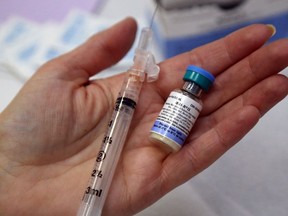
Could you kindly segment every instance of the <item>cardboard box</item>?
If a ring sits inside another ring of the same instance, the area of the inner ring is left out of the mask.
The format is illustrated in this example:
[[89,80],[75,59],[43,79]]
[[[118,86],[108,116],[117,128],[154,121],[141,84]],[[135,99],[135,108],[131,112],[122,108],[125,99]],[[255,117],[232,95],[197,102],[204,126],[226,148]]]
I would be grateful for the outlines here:
[[[204,4],[205,0],[202,0],[201,4],[197,0],[194,6],[186,7],[168,7],[166,8],[159,6],[154,20],[153,27],[155,34],[154,38],[159,47],[164,58],[168,58],[215,40],[220,38],[240,28],[253,23],[273,24],[277,29],[277,34],[273,36],[270,40],[274,40],[285,37],[288,37],[288,0],[245,0],[232,7],[225,7],[216,3]],[[148,5],[147,16],[150,19],[156,6],[156,0],[150,0]]]

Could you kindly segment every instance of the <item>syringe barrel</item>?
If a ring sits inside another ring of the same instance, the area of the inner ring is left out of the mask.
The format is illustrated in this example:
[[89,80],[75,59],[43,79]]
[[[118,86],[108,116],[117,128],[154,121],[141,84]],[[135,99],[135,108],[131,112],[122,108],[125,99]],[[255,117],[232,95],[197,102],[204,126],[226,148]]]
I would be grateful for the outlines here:
[[138,99],[142,84],[139,77],[128,71],[128,75],[123,85],[116,102],[110,122],[108,124],[107,132],[104,137],[103,142],[95,163],[91,176],[90,181],[84,195],[81,206],[78,212],[77,216],[100,216],[105,201],[119,160],[127,135]]

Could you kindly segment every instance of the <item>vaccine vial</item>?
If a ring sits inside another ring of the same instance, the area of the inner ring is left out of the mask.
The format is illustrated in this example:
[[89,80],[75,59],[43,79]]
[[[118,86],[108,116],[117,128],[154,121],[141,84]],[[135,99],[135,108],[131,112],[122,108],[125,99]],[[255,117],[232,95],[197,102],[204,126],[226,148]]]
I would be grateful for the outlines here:
[[189,134],[202,109],[202,102],[200,97],[203,91],[207,92],[215,80],[214,76],[210,73],[203,69],[193,65],[189,65],[183,78],[184,82],[182,89],[177,89],[171,92],[163,107],[150,132],[150,140],[153,142],[158,144],[163,147],[169,152],[176,152],[184,145],[185,141]]

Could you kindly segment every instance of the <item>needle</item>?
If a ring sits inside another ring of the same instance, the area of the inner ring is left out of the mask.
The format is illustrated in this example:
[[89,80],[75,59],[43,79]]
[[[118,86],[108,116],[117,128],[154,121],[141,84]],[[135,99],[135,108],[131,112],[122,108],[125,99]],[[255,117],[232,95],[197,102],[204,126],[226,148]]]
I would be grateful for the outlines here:
[[159,6],[158,1],[157,2],[156,0],[157,4],[154,11],[151,19],[149,28],[152,29],[152,27],[154,20],[155,16]]

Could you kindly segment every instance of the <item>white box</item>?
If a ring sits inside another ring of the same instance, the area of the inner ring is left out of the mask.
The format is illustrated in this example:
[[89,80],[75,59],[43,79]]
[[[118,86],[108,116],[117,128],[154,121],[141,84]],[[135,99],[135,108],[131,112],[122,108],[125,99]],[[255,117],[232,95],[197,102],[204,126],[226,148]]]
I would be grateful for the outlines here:
[[[162,0],[163,4],[168,1],[166,10],[163,6],[159,6],[154,20],[153,27],[156,41],[159,46],[164,58],[168,58],[220,38],[244,26],[255,23],[273,24],[277,29],[277,34],[270,40],[274,40],[288,36],[288,0],[243,0],[234,7],[224,9],[211,0],[203,0],[202,1],[195,0],[190,0],[190,7],[183,7],[183,5],[175,8],[175,4],[176,0],[170,0],[170,2],[175,2],[169,5],[169,0],[164,0]],[[150,0],[148,4],[147,17],[150,19],[156,6],[156,0]],[[196,3],[192,6],[191,5],[193,1]],[[209,4],[205,4],[205,1],[210,2]],[[182,2],[186,0],[181,0]]]

